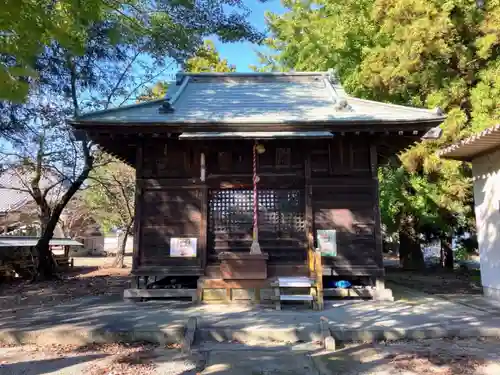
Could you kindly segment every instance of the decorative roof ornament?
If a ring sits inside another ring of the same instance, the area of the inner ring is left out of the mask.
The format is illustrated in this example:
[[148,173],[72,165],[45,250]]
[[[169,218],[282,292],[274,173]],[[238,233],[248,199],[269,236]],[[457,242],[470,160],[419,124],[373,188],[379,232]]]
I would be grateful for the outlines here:
[[159,109],[159,113],[164,114],[169,114],[174,112],[174,109],[169,100],[169,98],[167,98],[162,104]]
[[176,84],[177,86],[181,85],[184,78],[185,77],[184,72],[185,71],[180,71],[176,73]]
[[442,134],[443,131],[442,130],[439,126],[436,126],[427,131],[422,138],[422,139],[427,140],[436,140],[440,138]]
[[434,110],[434,112],[436,115],[441,117],[445,115],[445,113],[443,109],[439,107],[436,107]]
[[327,72],[329,81],[333,84],[339,84],[340,82],[338,75],[336,70],[332,68],[329,68]]
[[342,98],[338,100],[337,100],[334,106],[334,109],[337,111],[352,111],[352,107],[351,107],[346,99]]

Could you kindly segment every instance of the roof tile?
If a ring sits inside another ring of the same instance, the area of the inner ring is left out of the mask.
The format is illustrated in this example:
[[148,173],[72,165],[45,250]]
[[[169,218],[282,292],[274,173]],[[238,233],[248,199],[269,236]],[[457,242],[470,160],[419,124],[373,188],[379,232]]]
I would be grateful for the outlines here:
[[[443,118],[433,111],[358,99],[346,96],[344,91],[340,85],[331,83],[327,73],[267,74],[256,74],[229,73],[225,74],[188,74],[180,86],[173,83],[167,95],[174,109],[173,113],[160,113],[161,101],[92,113],[79,117],[79,121],[125,122],[138,123],[176,123],[180,122],[197,123],[211,122],[232,123],[276,123],[322,121],[342,122],[355,120],[399,121],[429,120]],[[348,105],[344,107],[336,105],[344,98]]]

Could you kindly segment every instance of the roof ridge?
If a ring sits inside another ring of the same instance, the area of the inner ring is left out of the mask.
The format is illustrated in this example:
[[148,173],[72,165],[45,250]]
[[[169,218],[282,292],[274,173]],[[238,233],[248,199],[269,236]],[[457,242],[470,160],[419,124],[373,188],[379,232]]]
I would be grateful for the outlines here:
[[121,106],[104,109],[85,113],[83,113],[69,120],[70,123],[74,121],[78,121],[80,119],[84,119],[96,115],[116,112],[117,110],[121,110],[134,109],[139,107],[151,105],[152,104],[164,102],[166,100],[164,96],[162,98],[149,101],[146,101],[138,103],[133,103]]
[[271,77],[276,76],[325,76],[329,74],[329,72],[325,71],[295,72],[238,72],[185,72],[181,71],[177,73],[180,75],[194,77],[198,76],[203,77],[252,77],[267,76]]
[[350,96],[348,94],[346,97],[350,100],[370,104],[382,105],[403,110],[412,111],[418,111],[426,113],[432,113],[439,117],[446,118],[446,117],[443,111],[440,107],[436,107],[433,109],[404,105],[386,102],[382,102]]

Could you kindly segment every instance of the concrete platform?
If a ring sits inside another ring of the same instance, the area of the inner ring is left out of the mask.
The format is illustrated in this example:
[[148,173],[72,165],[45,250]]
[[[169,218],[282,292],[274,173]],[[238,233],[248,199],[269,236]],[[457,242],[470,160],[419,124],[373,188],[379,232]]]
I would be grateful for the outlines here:
[[252,374],[301,375],[319,375],[309,355],[305,354],[288,351],[262,351],[256,350],[234,351],[222,351],[211,351],[205,368],[201,373],[202,375],[215,374],[233,375]]
[[52,307],[41,307],[15,311],[3,310],[0,319],[0,342],[32,343],[47,343],[47,340],[82,342],[97,340],[144,340],[161,343],[170,342],[181,342],[184,327],[189,317],[197,317],[200,335],[214,341],[237,339],[241,341],[260,339],[289,342],[316,340],[319,336],[319,324],[321,316],[326,318],[333,336],[339,340],[367,340],[458,336],[500,336],[500,316],[491,312],[473,308],[450,301],[401,288],[395,290],[396,302],[354,301],[325,301],[325,311],[314,311],[303,308],[284,307],[282,311],[255,306],[221,305],[196,305],[189,302],[126,302],[120,299],[105,297],[89,297]]
[[183,297],[191,299],[191,301],[196,301],[197,297],[197,289],[124,289],[124,299],[150,298],[176,298]]

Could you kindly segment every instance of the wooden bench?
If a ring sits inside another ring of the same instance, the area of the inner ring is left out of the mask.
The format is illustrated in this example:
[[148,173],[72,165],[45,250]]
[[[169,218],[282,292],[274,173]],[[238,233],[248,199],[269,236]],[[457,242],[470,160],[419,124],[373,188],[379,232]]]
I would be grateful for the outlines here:
[[32,259],[28,257],[23,257],[23,258],[9,262],[9,266],[19,275],[23,278],[27,278],[31,277],[35,274],[36,268],[35,270],[36,267]]
[[58,268],[73,268],[74,266],[74,259],[72,258],[70,258],[65,255],[53,255],[54,260]]
[[0,278],[9,278],[14,275],[14,272],[12,268],[7,264],[0,264]]
[[[274,294],[273,298],[276,310],[281,310],[281,301],[293,301],[297,302],[301,301],[311,303],[314,310],[319,310],[317,293],[315,280],[308,277],[277,277],[271,284],[274,290]],[[308,294],[298,294],[293,291],[296,290],[308,290]]]

